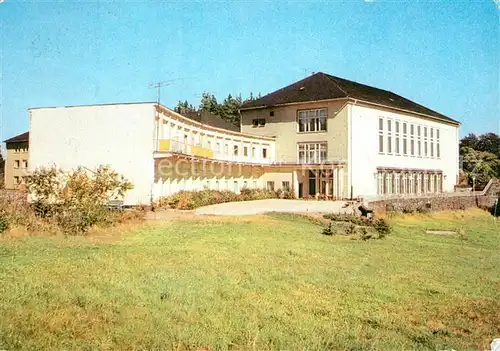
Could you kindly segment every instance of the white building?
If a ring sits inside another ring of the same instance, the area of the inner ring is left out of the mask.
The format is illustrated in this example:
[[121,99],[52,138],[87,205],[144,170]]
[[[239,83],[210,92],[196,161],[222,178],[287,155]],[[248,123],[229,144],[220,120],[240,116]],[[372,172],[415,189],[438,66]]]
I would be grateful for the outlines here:
[[64,169],[73,169],[79,166],[94,169],[101,165],[108,165],[129,179],[135,187],[125,198],[126,205],[147,204],[161,197],[185,190],[208,188],[239,192],[243,187],[277,189],[293,192],[298,197],[320,196],[334,199],[356,197],[383,196],[394,194],[415,195],[453,191],[458,177],[458,150],[459,122],[390,92],[319,73],[256,100],[245,103],[241,110],[241,132],[219,128],[190,119],[155,103],[135,103],[30,109],[29,170],[54,164]]

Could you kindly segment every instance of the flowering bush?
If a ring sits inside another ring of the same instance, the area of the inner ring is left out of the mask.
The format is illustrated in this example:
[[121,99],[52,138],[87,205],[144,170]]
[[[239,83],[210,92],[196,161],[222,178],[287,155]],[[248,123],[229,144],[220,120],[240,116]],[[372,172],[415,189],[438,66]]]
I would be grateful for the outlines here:
[[74,171],[66,172],[55,167],[43,168],[34,171],[27,179],[27,190],[34,201],[33,208],[38,216],[54,222],[67,234],[78,234],[85,233],[92,225],[107,225],[117,222],[119,216],[107,206],[109,199],[118,199],[123,197],[127,191],[133,188],[132,184],[109,167],[100,167],[95,171],[88,171],[81,167]]

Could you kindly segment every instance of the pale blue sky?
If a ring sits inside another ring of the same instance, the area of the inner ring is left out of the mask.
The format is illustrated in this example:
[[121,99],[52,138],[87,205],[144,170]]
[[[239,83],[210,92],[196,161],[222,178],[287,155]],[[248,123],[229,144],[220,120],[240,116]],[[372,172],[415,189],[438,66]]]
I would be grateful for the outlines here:
[[0,4],[1,42],[1,111],[4,123],[0,136],[4,139],[29,129],[27,108],[34,107],[91,104],[156,100],[156,91],[148,87],[150,82],[180,79],[162,90],[162,103],[172,107],[181,99],[197,104],[202,91],[214,92],[220,100],[230,93],[241,93],[245,97],[251,91],[265,94],[305,77],[313,71],[319,71],[390,90],[462,122],[461,134],[491,131],[499,133],[499,11],[493,0],[471,1],[376,1],[351,0],[344,2],[295,1],[286,3],[249,1],[215,2],[210,1],[146,2],[111,3],[107,2],[49,2],[33,3],[5,0]]

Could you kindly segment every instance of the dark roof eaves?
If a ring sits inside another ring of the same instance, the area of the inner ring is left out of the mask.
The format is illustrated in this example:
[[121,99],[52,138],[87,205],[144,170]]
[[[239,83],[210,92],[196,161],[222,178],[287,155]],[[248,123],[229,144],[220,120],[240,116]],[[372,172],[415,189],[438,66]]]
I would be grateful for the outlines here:
[[447,118],[443,118],[426,114],[414,111],[404,109],[396,107],[385,105],[368,101],[351,97],[347,98],[354,102],[360,102],[372,105],[383,107],[389,109],[395,110],[411,114],[416,114],[428,118],[451,124],[457,125],[461,125],[462,123],[461,122],[445,116]]
[[292,105],[304,104],[315,103],[333,101],[342,100],[346,100],[350,97],[346,96],[345,97],[331,98],[327,99],[313,100],[300,101],[284,103],[269,105],[264,105],[252,107],[244,107],[240,108],[240,111],[258,109],[263,109],[267,108],[280,107]]
[[25,132],[15,136],[3,141],[4,143],[8,143],[23,142],[29,141],[29,132]]

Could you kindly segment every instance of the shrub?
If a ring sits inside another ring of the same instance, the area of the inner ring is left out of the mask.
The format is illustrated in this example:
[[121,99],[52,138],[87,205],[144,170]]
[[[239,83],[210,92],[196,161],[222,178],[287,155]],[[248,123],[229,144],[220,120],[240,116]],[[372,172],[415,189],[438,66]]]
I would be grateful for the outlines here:
[[468,238],[467,234],[463,228],[459,228],[457,231],[457,234],[460,239],[466,241],[464,240],[468,240]]
[[155,207],[168,207],[181,210],[191,210],[200,207],[215,204],[228,202],[257,200],[274,198],[278,198],[278,192],[262,189],[256,189],[242,188],[239,194],[226,190],[221,190],[223,191],[206,189],[198,191],[181,191],[175,194],[161,198],[156,202]]
[[360,229],[361,239],[364,241],[371,239],[373,237],[371,233],[370,233],[366,227],[361,227]]
[[83,234],[93,225],[110,225],[116,221],[115,211],[108,208],[107,203],[110,198],[116,199],[122,198],[128,190],[132,189],[132,184],[127,180],[108,167],[99,167],[96,172],[86,170],[82,167],[70,172],[65,172],[55,167],[42,168],[35,171],[28,177],[27,182],[28,189],[35,202],[33,209],[37,215],[48,220],[53,220],[67,234]]
[[0,233],[2,233],[7,229],[9,225],[9,221],[7,216],[6,213],[3,213],[3,210],[0,214]]
[[356,231],[356,229],[355,225],[351,223],[345,230],[345,235],[351,236],[349,235],[354,235]]
[[338,222],[346,222],[361,226],[370,226],[372,225],[372,221],[370,218],[362,217],[350,214],[340,214],[332,213],[330,214],[326,214],[322,216],[326,219],[329,219]]
[[389,224],[385,219],[381,218],[374,220],[373,225],[374,229],[377,231],[378,235],[379,238],[383,238],[387,235],[390,234],[391,230],[392,230]]
[[331,222],[323,229],[322,234],[325,235],[331,236],[336,234],[335,230],[333,229],[332,228],[332,224]]

